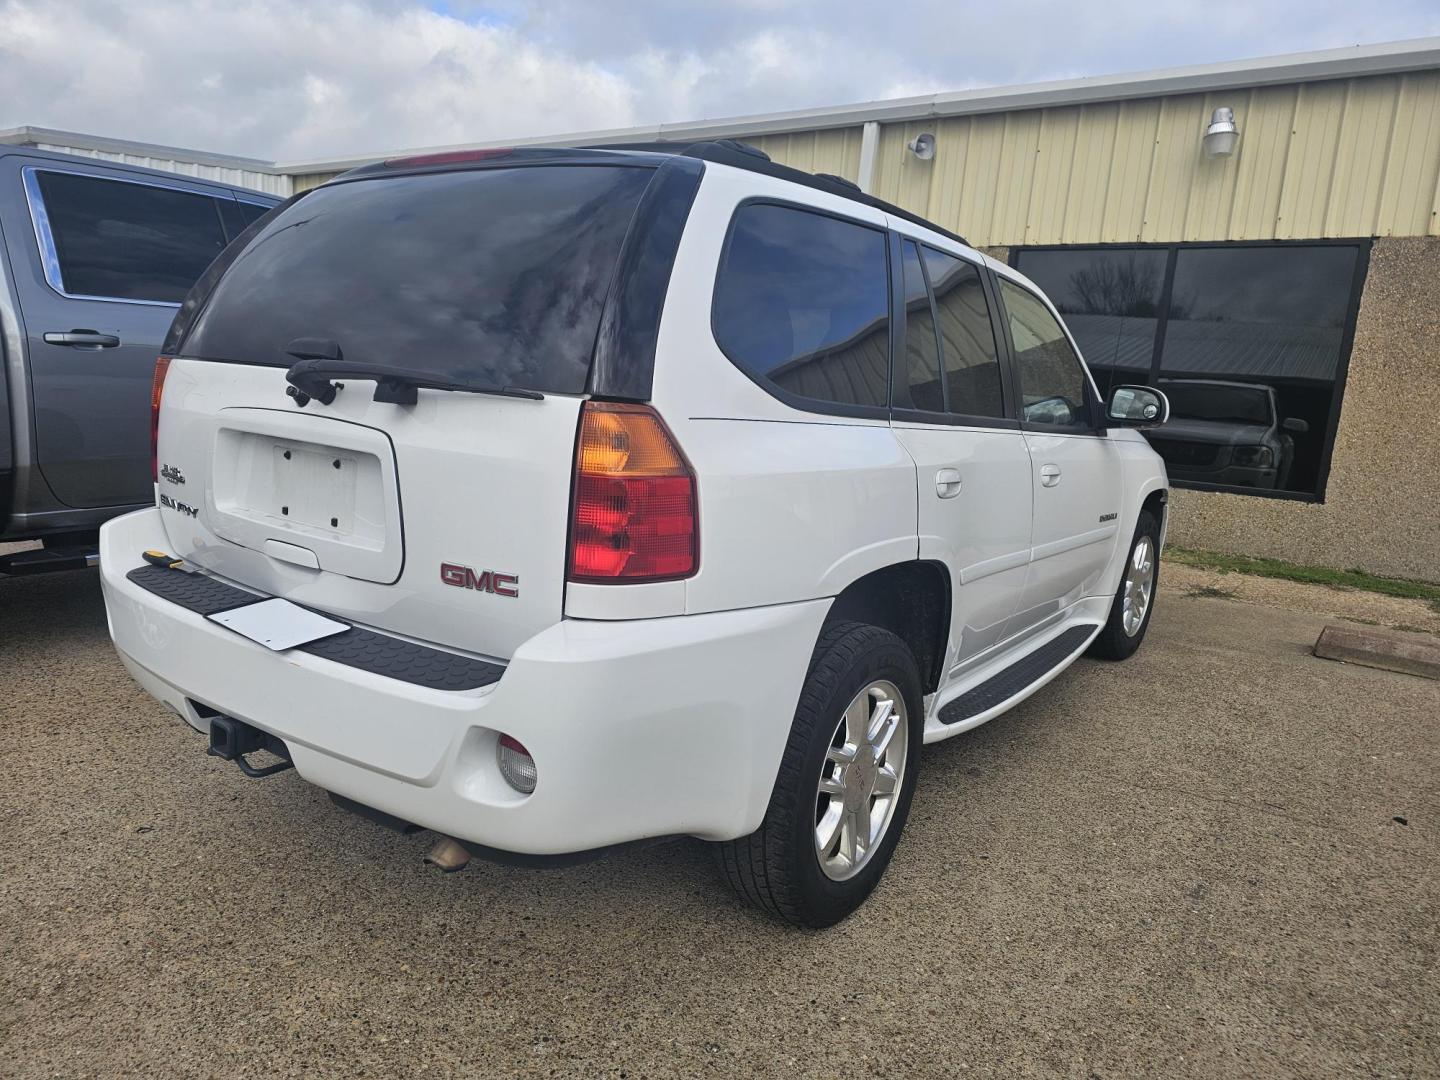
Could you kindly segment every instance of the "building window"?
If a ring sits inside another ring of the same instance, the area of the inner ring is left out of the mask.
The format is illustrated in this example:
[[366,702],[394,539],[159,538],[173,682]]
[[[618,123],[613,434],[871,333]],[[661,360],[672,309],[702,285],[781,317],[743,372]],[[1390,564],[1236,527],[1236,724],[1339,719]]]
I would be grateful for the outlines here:
[[1136,382],[1159,386],[1171,399],[1172,420],[1146,434],[1165,459],[1173,485],[1322,501],[1368,252],[1368,241],[1334,243],[1204,244],[1087,248],[1030,248],[1016,250],[1011,261],[1045,291],[1061,311],[1104,393],[1117,383]]

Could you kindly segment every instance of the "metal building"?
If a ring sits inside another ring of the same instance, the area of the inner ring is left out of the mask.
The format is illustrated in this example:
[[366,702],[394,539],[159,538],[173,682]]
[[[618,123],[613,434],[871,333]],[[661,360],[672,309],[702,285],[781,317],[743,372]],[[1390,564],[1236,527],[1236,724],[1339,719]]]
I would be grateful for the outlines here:
[[[738,138],[799,169],[836,174],[952,230],[1036,279],[1061,307],[1099,381],[1156,381],[1170,393],[1182,421],[1154,435],[1176,481],[1171,539],[1187,545],[1440,581],[1440,500],[1426,486],[1440,455],[1440,38],[1136,74],[941,94],[843,107],[472,145],[591,145]],[[22,128],[49,148],[112,155],[284,194],[312,187],[349,168],[390,154],[271,164]]]

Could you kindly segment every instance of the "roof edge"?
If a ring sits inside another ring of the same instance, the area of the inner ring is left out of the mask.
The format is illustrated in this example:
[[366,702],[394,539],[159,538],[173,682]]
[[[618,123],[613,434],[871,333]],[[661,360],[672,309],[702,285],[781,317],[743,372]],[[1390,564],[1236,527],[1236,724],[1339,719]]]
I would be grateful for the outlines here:
[[47,144],[102,152],[164,158],[202,166],[239,169],[274,175],[289,175],[272,161],[116,138],[30,125],[0,129],[0,144],[31,145]]
[[277,162],[276,169],[288,175],[340,171],[384,157],[505,146],[597,146],[637,142],[692,142],[862,125],[867,122],[898,122],[1174,95],[1408,72],[1440,67],[1440,36],[1198,65],[1034,83],[980,88],[838,106],[525,138],[478,141],[361,156]]

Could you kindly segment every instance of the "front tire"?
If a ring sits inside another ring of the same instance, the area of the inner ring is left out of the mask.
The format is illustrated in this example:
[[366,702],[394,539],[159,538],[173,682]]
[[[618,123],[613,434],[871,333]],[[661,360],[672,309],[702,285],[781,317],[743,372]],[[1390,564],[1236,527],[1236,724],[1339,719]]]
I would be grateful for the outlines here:
[[923,731],[922,690],[916,662],[908,647],[891,632],[865,624],[841,621],[824,629],[813,655],[769,805],[760,827],[747,837],[714,845],[718,863],[738,895],[767,912],[796,925],[817,928],[832,925],[853,912],[874,889],[891,858],[906,820],[915,784]]
[[1126,659],[1137,651],[1144,637],[1154,609],[1159,578],[1160,529],[1158,519],[1150,511],[1142,511],[1127,556],[1123,574],[1105,626],[1088,650],[1091,655],[1115,662]]

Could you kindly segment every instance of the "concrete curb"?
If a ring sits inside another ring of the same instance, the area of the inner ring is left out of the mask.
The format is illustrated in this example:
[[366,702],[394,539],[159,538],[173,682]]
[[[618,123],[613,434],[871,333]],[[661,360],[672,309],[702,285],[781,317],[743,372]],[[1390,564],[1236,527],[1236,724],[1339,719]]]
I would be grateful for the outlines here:
[[1361,626],[1328,625],[1323,629],[1313,649],[1314,656],[1389,670],[1440,680],[1440,638],[1428,635]]

